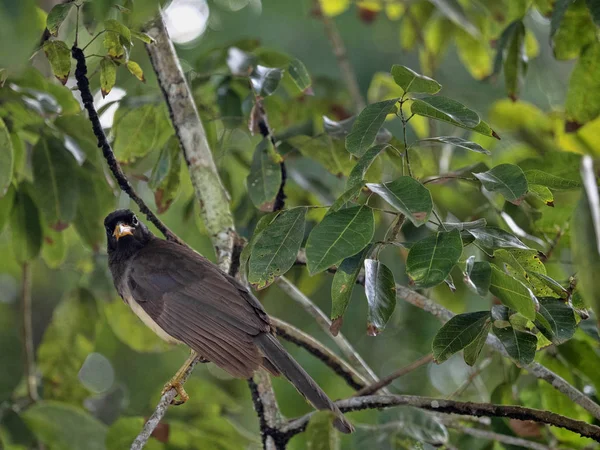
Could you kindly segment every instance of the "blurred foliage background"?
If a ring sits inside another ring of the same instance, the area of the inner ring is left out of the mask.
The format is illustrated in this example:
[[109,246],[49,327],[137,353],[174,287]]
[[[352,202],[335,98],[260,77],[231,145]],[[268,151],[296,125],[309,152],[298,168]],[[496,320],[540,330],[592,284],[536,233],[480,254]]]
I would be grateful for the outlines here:
[[[598,4],[592,1],[511,0],[437,1],[251,0],[179,0],[165,6],[167,22],[207,132],[217,165],[229,194],[238,232],[249,239],[262,213],[251,200],[245,187],[255,148],[262,139],[247,130],[254,99],[247,77],[232,70],[234,56],[271,68],[288,68],[291,60],[300,59],[310,75],[311,89],[301,90],[286,70],[274,93],[264,97],[264,107],[288,169],[287,206],[330,205],[344,192],[345,180],[355,163],[331,138],[323,145],[299,145],[298,135],[323,135],[323,115],[338,123],[360,110],[348,92],[323,23],[331,20],[337,27],[361,93],[368,104],[403,95],[389,74],[392,64],[401,64],[439,81],[445,95],[478,112],[503,139],[497,140],[416,115],[407,126],[408,141],[446,134],[467,139],[491,151],[491,156],[450,147],[418,148],[411,153],[413,172],[420,181],[484,162],[486,169],[506,163],[541,170],[575,183],[576,189],[539,189],[517,205],[483,193],[479,184],[457,181],[426,185],[445,222],[464,222],[483,218],[546,253],[545,272],[565,287],[577,269],[573,261],[570,223],[580,196],[580,155],[600,155]],[[73,67],[59,69],[48,64],[58,44],[39,49],[48,14],[57,1],[4,0],[0,7],[0,119],[0,367],[0,447],[8,449],[126,449],[156,405],[162,387],[187,356],[187,349],[170,347],[146,329],[117,296],[107,270],[103,218],[110,210],[131,205],[108,173],[74,88]],[[213,249],[200,220],[192,186],[142,41],[134,38],[126,57],[140,66],[125,65],[118,48],[99,37],[86,50],[96,105],[120,163],[148,204],[155,206],[168,226],[196,250],[214,260]],[[211,364],[201,364],[185,386],[192,399],[184,406],[168,410],[167,425],[147,449],[260,448],[257,422],[245,380],[235,380]],[[521,371],[511,362],[486,349],[473,369],[456,354],[444,363],[424,366],[391,384],[392,392],[538,407],[590,422],[592,416],[546,384]],[[366,335],[367,304],[363,289],[355,289],[341,330],[378,375],[384,375],[428,353],[440,324],[436,318],[400,300],[379,337]],[[397,428],[360,428],[354,437],[343,437],[342,448],[421,448],[451,440],[454,449],[510,448],[489,440],[464,435],[410,409],[353,413],[356,424],[398,423]],[[572,339],[538,353],[535,358],[593,397],[598,386],[598,336],[593,319],[584,320]],[[156,2],[96,0],[82,4],[79,41],[83,47],[113,18],[138,31],[155,14]],[[270,314],[290,322],[335,350],[332,339],[275,285],[256,293]],[[495,303],[492,295],[481,296],[467,287],[458,266],[453,269],[455,293],[444,283],[424,291],[455,313],[489,309]],[[523,436],[563,448],[582,448],[594,444],[564,430],[529,427],[494,418],[492,428],[505,434]],[[416,227],[408,221],[402,228],[404,246],[386,246],[379,255],[401,284],[408,285],[405,262],[409,244],[430,235],[437,227]],[[325,312],[331,311],[331,274],[310,277],[305,267],[295,267],[286,275]],[[353,391],[308,353],[285,345],[332,398],[348,397]],[[34,372],[30,381],[23,346],[23,290],[30,276]],[[291,418],[311,410],[287,381],[276,379],[274,384],[283,414]],[[402,160],[391,152],[381,156],[366,175],[369,182],[389,181],[405,169]],[[76,7],[71,8],[49,42],[64,41],[69,49],[75,39]],[[305,236],[325,216],[324,208],[308,209]],[[395,144],[401,147],[403,127],[398,119],[385,122]],[[376,238],[383,240],[391,218],[376,213]],[[472,246],[461,256],[487,260],[486,252]],[[306,448],[306,437],[302,435],[291,440],[289,448]],[[581,312],[593,306],[593,295],[582,302],[572,305]],[[380,208],[390,208],[381,198],[370,202]]]

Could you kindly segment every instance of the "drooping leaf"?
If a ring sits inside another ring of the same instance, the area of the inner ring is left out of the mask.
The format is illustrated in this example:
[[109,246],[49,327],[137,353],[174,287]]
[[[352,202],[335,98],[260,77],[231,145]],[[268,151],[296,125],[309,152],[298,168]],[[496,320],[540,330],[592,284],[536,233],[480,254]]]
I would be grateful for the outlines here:
[[2,198],[7,192],[13,176],[14,160],[14,153],[11,136],[2,118],[0,118],[0,198]]
[[483,329],[488,327],[490,320],[490,315],[489,311],[480,311],[471,313],[459,314],[453,317],[437,332],[432,344],[432,350],[434,359],[437,363],[441,363],[448,359],[452,355],[466,347],[477,339],[481,334]]
[[433,203],[430,192],[421,183],[409,176],[402,176],[391,182],[379,184],[367,183],[368,188],[382,197],[391,205],[401,212],[416,226],[420,226],[427,222],[433,207]]
[[32,163],[35,191],[39,206],[42,211],[47,222],[50,226],[58,230],[66,228],[74,218],[79,194],[77,173],[79,168],[76,161],[60,140],[51,136],[42,136],[34,147],[32,153]]
[[521,86],[523,85],[525,75],[527,68],[527,63],[528,59],[526,54],[525,43],[525,27],[522,21],[517,21],[513,31],[511,34],[504,62],[504,72],[505,84],[508,95],[511,99],[516,100]]
[[257,65],[250,76],[250,80],[253,88],[257,95],[264,97],[271,95],[278,87],[283,76],[283,72],[281,69],[265,67],[260,65]]
[[379,154],[385,150],[389,146],[386,144],[380,144],[372,147],[363,154],[356,163],[350,174],[346,183],[346,190],[349,190],[357,186],[361,186],[364,178],[368,170]]
[[46,27],[53,36],[57,36],[59,27],[68,15],[74,3],[70,2],[68,3],[63,3],[54,5],[48,14],[46,22]]
[[364,205],[336,211],[327,215],[312,231],[306,243],[307,266],[311,275],[324,271],[331,266],[339,263],[344,259],[356,254],[368,245],[374,235],[374,220],[373,211],[368,207]]
[[391,74],[396,84],[402,88],[405,93],[414,92],[418,93],[435,94],[441,89],[441,85],[436,81],[426,76],[417,73],[407,67],[399,65],[393,65],[391,69]]
[[179,140],[173,135],[164,146],[152,171],[148,184],[154,191],[155,202],[157,206],[157,212],[160,214],[167,210],[176,197],[179,190],[180,183],[181,163],[181,153]]
[[136,77],[140,81],[145,83],[145,81],[146,81],[144,76],[143,71],[139,64],[131,60],[127,62],[126,66],[130,73]]
[[398,98],[387,100],[369,105],[359,114],[353,125],[351,133],[346,136],[346,149],[355,156],[361,157],[374,142],[380,129],[384,122],[387,115],[392,112],[398,100]]
[[309,74],[304,64],[298,59],[293,59],[290,63],[288,67],[288,72],[292,78],[294,82],[299,89],[304,92],[311,87],[312,82]]
[[378,260],[370,259],[365,259],[365,292],[368,302],[367,329],[368,335],[375,336],[384,329],[386,324],[394,311],[396,304],[396,290],[394,277],[390,269]]
[[[333,278],[331,288],[332,307],[330,317],[333,322],[332,327],[343,317],[351,297],[353,289],[360,271],[363,266],[364,259],[370,247],[366,247],[364,250],[351,257],[344,259],[338,268]],[[339,325],[332,330],[335,335],[339,329]]]
[[466,262],[465,282],[469,287],[483,297],[488,293],[491,281],[491,267],[488,261],[475,261],[475,256],[470,256]]
[[409,277],[414,281],[417,286],[425,288],[434,286],[443,282],[447,277],[454,266],[458,261],[462,253],[462,242],[459,230],[454,230],[449,232],[440,232],[419,241],[412,245],[408,254],[406,265],[406,270]]
[[492,154],[480,145],[474,142],[463,139],[459,137],[449,136],[439,136],[441,137],[436,137],[418,140],[413,145],[421,147],[427,146],[446,145],[450,145],[456,147],[462,148],[467,150],[488,155]]
[[505,248],[530,249],[525,244],[512,234],[499,228],[488,226],[485,227],[469,229],[468,233],[474,236],[479,243],[485,247],[490,249]]
[[71,67],[71,55],[67,46],[63,41],[53,40],[49,40],[44,43],[43,48],[46,55],[50,63],[54,75],[63,85],[67,82]]
[[487,338],[489,332],[492,325],[490,321],[486,321],[484,325],[481,329],[479,333],[471,343],[467,345],[464,349],[463,355],[465,363],[470,366],[474,366],[482,350]]
[[156,41],[152,37],[145,33],[133,30],[130,30],[131,34],[131,36],[145,43],[146,44],[152,44]]
[[582,185],[579,181],[565,178],[534,169],[524,171],[528,183],[544,186],[556,190],[568,190],[578,188]]
[[504,196],[507,201],[518,204],[523,195],[527,192],[528,186],[527,180],[523,172],[519,166],[508,164],[501,164],[486,172],[473,173],[474,176],[479,179],[486,189],[493,192],[498,192]]
[[298,149],[303,156],[313,159],[321,164],[331,173],[337,176],[349,174],[354,164],[344,147],[342,141],[335,140],[325,134],[313,137],[303,135],[295,136],[287,140],[289,144]]
[[498,328],[494,326],[493,331],[500,341],[511,358],[515,360],[519,365],[523,366],[529,364],[534,361],[537,345],[537,338],[534,334],[524,331],[518,330],[511,326],[503,328]]
[[600,79],[597,75],[600,71],[600,43],[595,43],[585,48],[574,68],[569,81],[569,86],[565,103],[567,126],[571,129],[576,129],[585,124],[597,118],[600,114]]
[[512,309],[518,312],[530,320],[534,321],[536,316],[537,304],[537,300],[529,288],[519,281],[504,272],[495,265],[491,265],[491,281],[489,290],[494,295],[499,298],[502,303]]
[[307,450],[340,450],[340,443],[337,430],[333,426],[333,421],[335,418],[335,414],[330,411],[318,411],[312,416],[306,429],[307,443]]
[[103,98],[106,97],[115,85],[116,81],[116,65],[111,59],[107,58],[103,58],[100,63],[100,81],[101,91]]
[[453,124],[458,124],[462,127],[469,128],[475,127],[480,123],[480,119],[477,113],[458,102],[448,98],[440,96],[430,96],[414,100],[411,107],[412,113],[421,115]]
[[276,278],[284,274],[293,266],[304,237],[306,207],[297,207],[283,212],[264,229],[255,243],[249,261],[249,268],[248,281],[257,289],[262,289],[273,283]]
[[536,316],[535,324],[545,337],[557,345],[561,344],[572,338],[576,330],[577,325],[574,312],[570,305],[566,302],[562,300],[554,298],[538,298],[539,304],[539,311]]
[[249,196],[254,205],[262,211],[270,211],[281,184],[282,177],[280,167],[281,157],[276,151],[270,139],[265,137],[257,146],[255,150],[252,163],[249,174],[246,181]]

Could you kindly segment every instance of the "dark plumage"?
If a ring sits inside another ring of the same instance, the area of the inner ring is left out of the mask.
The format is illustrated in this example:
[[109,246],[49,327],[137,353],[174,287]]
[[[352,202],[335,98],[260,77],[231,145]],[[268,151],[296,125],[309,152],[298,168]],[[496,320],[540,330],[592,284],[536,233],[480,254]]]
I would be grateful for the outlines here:
[[204,358],[236,377],[249,378],[261,365],[274,375],[282,374],[318,409],[328,409],[337,413],[338,417],[334,423],[339,430],[346,433],[353,431],[353,427],[315,382],[287,352],[275,337],[267,314],[260,303],[247,288],[205,258],[188,248],[156,237],[128,210],[117,210],[106,217],[104,224],[106,229],[109,265],[117,291],[139,317],[162,338],[168,341],[186,344]]

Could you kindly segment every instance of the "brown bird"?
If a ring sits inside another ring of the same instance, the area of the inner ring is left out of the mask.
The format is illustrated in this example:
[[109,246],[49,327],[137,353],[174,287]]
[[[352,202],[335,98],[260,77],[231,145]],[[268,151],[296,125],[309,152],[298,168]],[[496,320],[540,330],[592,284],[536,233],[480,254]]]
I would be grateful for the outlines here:
[[337,407],[307,373],[289,354],[274,335],[270,320],[262,305],[247,288],[208,260],[187,247],[158,238],[129,210],[117,210],[107,216],[104,222],[107,235],[108,264],[118,293],[144,323],[163,339],[172,343],[183,343],[192,349],[192,355],[165,387],[165,391],[175,387],[181,399],[176,403],[184,403],[188,398],[181,384],[181,378],[196,355],[213,363],[235,377],[248,379],[261,366],[275,376],[283,374],[315,408],[334,411],[337,416],[333,423],[340,432],[349,433],[354,429]]

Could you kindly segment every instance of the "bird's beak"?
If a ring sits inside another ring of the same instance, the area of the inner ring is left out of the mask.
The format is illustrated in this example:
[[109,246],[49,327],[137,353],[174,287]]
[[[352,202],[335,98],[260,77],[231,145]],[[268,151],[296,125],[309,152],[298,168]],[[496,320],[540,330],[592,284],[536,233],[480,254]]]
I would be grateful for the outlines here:
[[121,223],[118,223],[115,228],[114,233],[113,231],[113,236],[115,236],[117,240],[122,237],[126,235],[133,235],[134,227],[129,226]]

